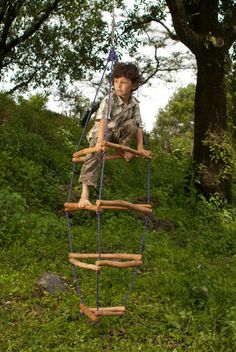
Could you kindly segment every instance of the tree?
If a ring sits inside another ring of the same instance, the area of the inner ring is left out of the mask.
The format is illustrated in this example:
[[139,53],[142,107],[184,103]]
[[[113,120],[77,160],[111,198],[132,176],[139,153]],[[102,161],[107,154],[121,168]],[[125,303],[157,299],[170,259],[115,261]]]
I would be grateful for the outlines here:
[[[208,199],[211,194],[218,193],[222,199],[231,199],[231,174],[227,171],[227,177],[222,177],[224,168],[228,168],[227,162],[232,151],[227,136],[227,126],[226,93],[225,79],[230,67],[229,62],[229,51],[236,39],[236,0],[165,0],[157,2],[158,4],[153,3],[149,4],[143,0],[145,13],[141,17],[137,17],[133,14],[132,22],[135,28],[143,32],[154,31],[149,24],[156,23],[162,25],[168,35],[171,39],[180,41],[192,52],[196,59],[197,71],[197,76],[195,100],[195,117],[193,159],[196,171],[200,178],[200,189]],[[167,13],[164,6],[168,7],[173,22],[174,30],[168,26]]]
[[[236,54],[234,54],[233,57],[233,61],[232,68],[228,76],[227,77],[227,95],[228,109],[227,109],[230,127],[234,140],[235,143],[236,139],[236,63],[235,58],[236,60]],[[234,52],[236,53],[236,49]]]
[[213,193],[217,193],[224,199],[231,200],[231,191],[230,187],[231,175],[226,178],[221,178],[222,171],[226,166],[224,161],[228,159],[228,155],[215,157],[217,150],[214,150],[214,158],[212,152],[213,145],[211,143],[215,140],[222,140],[222,144],[227,144],[226,135],[227,126],[226,97],[225,77],[227,72],[227,62],[229,55],[229,50],[236,39],[236,1],[202,0],[183,1],[177,0],[165,0],[170,10],[175,30],[178,37],[191,51],[195,55],[197,64],[197,79],[195,101],[195,122],[194,137],[193,160],[197,165],[202,165],[201,175],[201,189],[208,198]]
[[98,70],[104,63],[104,56],[108,52],[110,44],[108,26],[102,15],[102,11],[111,9],[110,1],[69,0],[0,0],[0,78],[3,83],[6,77],[10,77],[12,85],[11,92],[21,89],[25,90],[28,85],[35,87],[40,86],[51,90],[53,83],[62,93],[67,91],[68,85],[81,79],[90,70]]

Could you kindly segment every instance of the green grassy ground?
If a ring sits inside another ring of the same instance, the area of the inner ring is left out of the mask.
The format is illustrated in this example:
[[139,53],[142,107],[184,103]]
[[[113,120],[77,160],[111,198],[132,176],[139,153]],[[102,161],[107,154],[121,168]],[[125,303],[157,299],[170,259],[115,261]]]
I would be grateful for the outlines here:
[[[71,268],[67,260],[69,248],[66,232],[62,234],[52,233],[41,238],[35,237],[20,246],[13,245],[9,248],[1,251],[3,270],[1,278],[1,347],[2,351],[146,351],[234,351],[236,347],[236,286],[235,282],[236,264],[236,256],[231,254],[235,251],[235,236],[232,231],[236,220],[228,221],[225,214],[215,214],[214,224],[209,222],[213,214],[204,220],[198,216],[192,216],[190,227],[186,209],[176,208],[171,219],[176,226],[171,232],[161,229],[147,232],[144,253],[144,265],[138,275],[135,286],[129,298],[125,317],[103,317],[99,324],[94,324],[86,317],[79,314],[79,298],[76,292]],[[105,213],[102,225],[103,249],[107,251],[114,250],[136,252],[139,245],[139,238],[142,231],[142,223],[131,214],[116,215],[115,219]],[[120,305],[132,278],[133,269],[124,270],[104,268],[100,276],[100,296],[102,305]],[[96,217],[84,218],[80,227],[74,226],[73,231],[75,250],[96,250]],[[65,292],[52,296],[38,288],[36,281],[44,271],[60,275],[66,282]],[[95,273],[88,271],[78,270],[79,282],[87,305],[95,305],[96,293]]]
[[[140,268],[134,288],[129,296],[125,317],[105,317],[96,325],[85,316],[80,316],[79,298],[76,292],[72,269],[68,261],[69,245],[66,220],[61,211],[66,200],[71,167],[70,160],[79,134],[78,121],[44,111],[34,111],[31,105],[25,101],[19,106],[2,96],[0,118],[2,122],[0,172],[0,260],[1,264],[0,289],[0,350],[4,352],[90,351],[161,352],[232,352],[236,350],[236,204],[224,205],[215,195],[207,203],[186,181],[189,177],[189,154],[183,149],[168,155],[160,152],[154,140],[152,150],[151,191],[154,213],[159,221],[153,223],[146,234],[143,256],[144,265]],[[104,199],[127,199],[134,202],[144,197],[147,184],[146,177],[146,164],[139,159],[126,163],[119,160],[106,164],[103,193]],[[137,253],[143,228],[143,221],[133,213],[123,212],[111,213],[105,211],[102,215],[102,251]],[[118,305],[122,303],[132,279],[133,269],[103,268],[100,276],[100,302],[102,306]],[[97,221],[95,213],[73,215],[72,233],[75,251],[97,252]],[[96,276],[94,272],[78,270],[79,283],[87,306],[96,306]],[[65,282],[65,291],[52,296],[38,286],[37,281],[44,272],[59,275]],[[73,197],[78,200],[78,188],[75,184]],[[233,193],[235,199],[236,191],[234,174]]]

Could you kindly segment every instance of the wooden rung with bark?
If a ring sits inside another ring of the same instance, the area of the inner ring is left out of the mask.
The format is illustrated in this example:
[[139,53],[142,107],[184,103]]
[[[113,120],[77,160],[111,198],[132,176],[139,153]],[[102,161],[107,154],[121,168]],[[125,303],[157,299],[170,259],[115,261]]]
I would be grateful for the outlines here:
[[81,157],[82,156],[92,153],[96,152],[96,148],[94,147],[89,147],[84,149],[83,149],[74,153],[73,154],[73,158]]
[[82,210],[88,210],[98,212],[98,211],[107,210],[133,210],[147,214],[152,213],[151,205],[149,204],[134,204],[126,201],[118,200],[114,200],[110,201],[106,200],[97,200],[95,205],[86,205],[82,207],[79,206],[79,203],[70,203],[68,202],[64,203],[64,211],[67,212],[72,212]]
[[142,257],[142,255],[140,254],[136,254],[118,253],[76,253],[69,253],[69,258],[80,259],[114,259],[133,260],[137,260],[141,261]]
[[[118,154],[106,154],[105,156],[105,160],[112,160],[123,159],[123,156]],[[82,157],[74,157],[72,158],[72,162],[77,163],[83,162],[87,159],[86,158],[85,156],[80,156]]]
[[135,149],[131,148],[127,146],[114,143],[109,142],[107,141],[103,141],[102,144],[105,148],[106,147],[112,148],[120,152],[129,152],[139,157],[145,158],[148,159],[152,159],[151,152],[150,152],[149,156],[145,157],[143,157],[139,151]]
[[[136,156],[148,159],[152,159],[151,152],[150,152],[149,156],[145,157],[143,157],[139,151],[135,149],[131,148],[127,146],[122,145],[109,142],[105,141],[103,141],[102,144],[103,147],[112,148],[119,152],[129,152]],[[89,147],[73,153],[73,158],[79,158],[85,155],[92,153],[97,152],[96,147]],[[122,158],[122,155],[121,156]]]
[[82,207],[80,207],[78,203],[65,203],[64,206],[64,212],[68,212],[72,213],[76,211],[85,210],[94,211],[96,212],[104,210],[129,210],[129,208],[118,206],[104,206],[100,207],[96,205],[86,205]]
[[99,320],[97,315],[95,315],[93,311],[83,304],[81,302],[80,307],[80,311],[86,315],[93,321],[95,322]]
[[71,212],[79,210],[86,210],[95,211],[102,210],[96,205],[86,205],[82,207],[79,206],[79,203],[73,202],[75,203],[67,202],[65,203],[64,204],[64,211],[67,212]]
[[95,271],[100,271],[101,269],[101,267],[93,264],[89,264],[76,260],[78,259],[73,258],[69,258],[69,262],[74,265],[81,268],[86,269],[92,270]]
[[114,307],[99,307],[98,309],[96,308],[88,308],[93,312],[102,310],[100,311],[109,311],[118,312],[116,311],[121,312],[125,312],[125,306],[116,306]]
[[148,213],[152,213],[151,205],[149,204],[134,204],[127,201],[119,200],[97,200],[96,203],[97,206],[103,209],[104,209],[105,206],[108,209],[112,209],[115,207],[123,207],[125,211],[126,210],[129,209],[134,210],[139,212]]
[[110,307],[106,307],[92,308],[87,307],[83,304],[80,304],[80,311],[86,315],[93,321],[98,321],[100,315],[101,316],[123,316],[125,313],[125,308],[124,306]]
[[100,267],[102,266],[106,266],[120,268],[127,268],[140,266],[144,263],[141,261],[136,260],[130,261],[124,261],[106,260],[97,260],[95,263],[96,265]]
[[123,316],[125,313],[125,311],[116,311],[104,310],[101,309],[94,311],[94,315],[98,317],[101,316]]

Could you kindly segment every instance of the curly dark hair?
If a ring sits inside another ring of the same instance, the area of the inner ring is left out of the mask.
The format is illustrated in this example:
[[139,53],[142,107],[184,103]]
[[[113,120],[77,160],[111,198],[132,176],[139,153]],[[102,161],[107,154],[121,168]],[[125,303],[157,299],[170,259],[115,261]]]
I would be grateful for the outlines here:
[[130,80],[135,85],[133,86],[138,86],[134,89],[136,89],[141,85],[143,80],[138,68],[135,64],[131,63],[124,63],[120,62],[116,64],[113,69],[112,76],[113,82],[115,78],[124,77]]

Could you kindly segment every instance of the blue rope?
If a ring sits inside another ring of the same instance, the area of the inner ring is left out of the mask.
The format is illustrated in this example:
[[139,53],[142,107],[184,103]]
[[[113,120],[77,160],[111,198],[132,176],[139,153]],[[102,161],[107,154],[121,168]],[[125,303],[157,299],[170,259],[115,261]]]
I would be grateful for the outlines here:
[[[98,252],[99,260],[101,257],[101,212],[99,211],[97,212],[98,230]],[[99,273],[97,270],[96,275],[96,307],[98,311],[100,305],[99,296]]]
[[[106,123],[105,138],[106,142],[108,138],[108,133],[109,131],[108,126],[108,122],[110,114],[111,108],[111,101],[112,83],[112,75],[110,75],[109,87],[108,104],[108,108],[106,116]],[[101,170],[100,183],[99,196],[99,200],[101,199],[102,195],[102,191],[104,175],[105,161],[105,152],[103,152],[102,165]],[[116,55],[114,56],[112,55],[111,71],[112,73],[113,65],[113,58],[117,56]]]
[[[76,289],[78,296],[79,294],[80,299],[80,303],[83,303],[83,299],[79,285],[78,280],[77,272],[75,267],[73,264],[73,269],[74,277],[76,285]],[[71,231],[70,226],[70,221],[69,217],[68,212],[65,213],[67,220],[68,228],[68,232],[70,248],[70,253],[73,253],[73,247]]]
[[[136,268],[134,271],[133,277],[127,293],[121,304],[122,305],[126,306],[129,298],[134,286],[137,276],[139,272],[139,268]],[[139,254],[142,254],[144,245],[145,237],[149,220],[149,218],[148,214],[145,218],[145,222],[143,232],[141,237],[140,242]],[[150,160],[148,160],[147,165],[147,203],[150,204],[150,163],[151,165]]]

